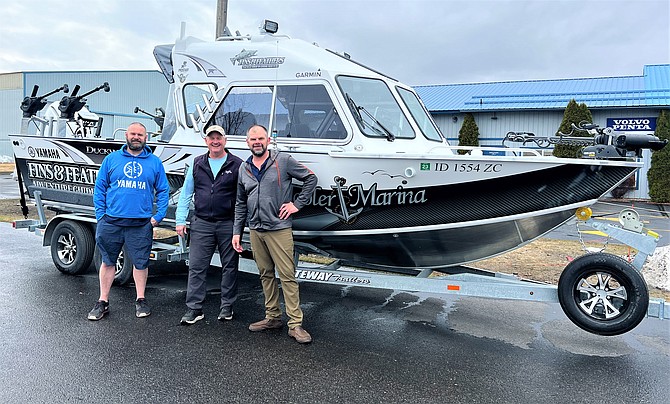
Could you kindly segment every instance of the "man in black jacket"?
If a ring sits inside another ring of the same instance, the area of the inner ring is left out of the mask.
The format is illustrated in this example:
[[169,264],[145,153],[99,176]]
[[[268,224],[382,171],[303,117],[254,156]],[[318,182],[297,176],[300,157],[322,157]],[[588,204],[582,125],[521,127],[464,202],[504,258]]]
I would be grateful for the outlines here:
[[239,167],[243,161],[225,149],[226,141],[224,128],[213,124],[206,131],[205,141],[208,148],[208,153],[196,157],[186,175],[179,200],[176,215],[176,232],[183,237],[187,231],[185,226],[191,200],[193,199],[195,209],[190,224],[190,235],[189,272],[186,299],[187,311],[181,319],[181,325],[191,325],[205,317],[202,309],[206,293],[206,276],[213,254],[218,246],[222,268],[220,313],[217,320],[231,320],[233,316],[233,305],[237,296],[237,275],[239,260],[238,254],[231,245]]

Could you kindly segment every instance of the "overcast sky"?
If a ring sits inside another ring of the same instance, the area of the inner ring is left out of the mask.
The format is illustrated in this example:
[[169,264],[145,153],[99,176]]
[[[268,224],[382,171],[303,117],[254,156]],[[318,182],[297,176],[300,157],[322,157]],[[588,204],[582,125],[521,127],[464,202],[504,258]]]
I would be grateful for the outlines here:
[[[255,33],[263,18],[279,22],[280,33],[318,43],[321,47],[349,53],[354,59],[410,85],[445,84],[524,80],[642,75],[644,64],[670,64],[670,0],[505,0],[491,1],[469,0],[228,0],[228,25],[232,32]],[[0,73],[51,70],[117,70],[158,69],[152,54],[154,45],[172,43],[179,35],[181,21],[186,22],[186,34],[209,40],[215,36],[217,0],[0,0]]]

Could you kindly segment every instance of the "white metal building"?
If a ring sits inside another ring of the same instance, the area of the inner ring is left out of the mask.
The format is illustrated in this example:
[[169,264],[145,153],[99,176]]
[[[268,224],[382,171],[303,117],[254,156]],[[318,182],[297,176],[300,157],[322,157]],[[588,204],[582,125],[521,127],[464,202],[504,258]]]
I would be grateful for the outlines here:
[[[12,156],[13,152],[8,139],[8,133],[20,133],[22,112],[19,107],[24,97],[31,96],[35,84],[39,86],[37,95],[44,95],[68,83],[71,95],[76,85],[81,86],[78,94],[82,95],[106,82],[110,83],[110,92],[98,91],[86,97],[88,109],[103,118],[102,133],[111,134],[118,128],[125,128],[130,122],[137,121],[144,123],[150,132],[158,129],[152,118],[140,113],[134,113],[134,108],[138,106],[152,115],[157,107],[165,107],[169,85],[160,71],[144,70],[142,71],[73,71],[51,72],[23,72],[0,74],[0,156]],[[49,103],[60,100],[66,94],[62,91],[47,97]],[[48,106],[37,115],[42,116]]]

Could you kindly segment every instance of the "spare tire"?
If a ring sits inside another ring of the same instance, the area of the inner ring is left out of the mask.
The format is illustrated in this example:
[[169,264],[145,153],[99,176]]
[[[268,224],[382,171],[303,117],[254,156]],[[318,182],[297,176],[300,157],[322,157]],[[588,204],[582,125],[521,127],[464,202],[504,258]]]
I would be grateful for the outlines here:
[[558,284],[558,296],[560,304],[568,318],[581,328],[592,333],[609,336],[622,334],[633,329],[645,318],[648,308],[649,300],[648,289],[643,277],[637,269],[625,260],[615,255],[604,253],[593,253],[579,257],[566,266],[560,277]]

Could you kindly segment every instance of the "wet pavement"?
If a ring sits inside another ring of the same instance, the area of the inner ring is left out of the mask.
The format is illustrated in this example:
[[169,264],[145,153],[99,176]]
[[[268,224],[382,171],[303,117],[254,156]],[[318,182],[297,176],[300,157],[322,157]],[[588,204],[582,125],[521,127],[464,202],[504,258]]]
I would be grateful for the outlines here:
[[[286,327],[276,332],[250,333],[246,326],[263,315],[263,293],[256,275],[240,274],[239,296],[233,322],[217,322],[218,298],[213,288],[208,295],[205,310],[206,319],[190,327],[177,325],[184,308],[186,278],[184,274],[150,277],[147,294],[154,313],[146,319],[134,318],[133,287],[115,287],[111,293],[111,315],[96,323],[85,319],[98,294],[97,277],[92,272],[78,277],[59,274],[39,238],[24,230],[12,230],[9,224],[0,222],[0,402],[60,403],[101,401],[120,403],[296,402],[397,403],[554,403],[558,402],[663,403],[670,397],[670,321],[648,318],[630,333],[614,337],[600,337],[581,330],[568,321],[558,304],[471,298],[438,297],[434,295],[303,283],[301,289],[306,329],[312,333],[315,342],[303,347],[288,337]],[[242,265],[254,264],[244,259]]]

